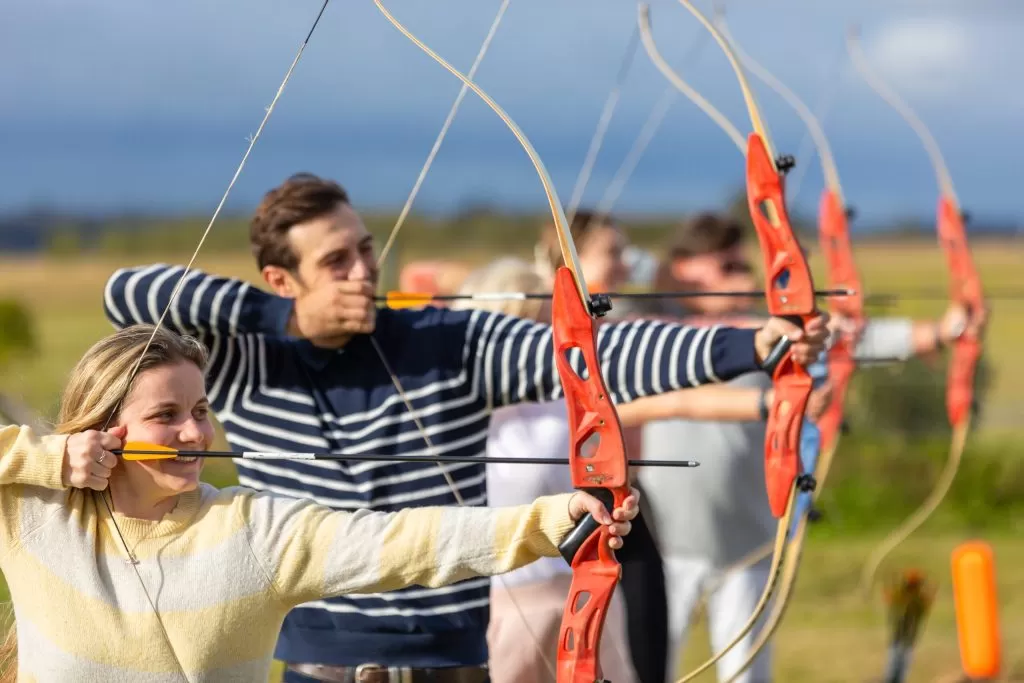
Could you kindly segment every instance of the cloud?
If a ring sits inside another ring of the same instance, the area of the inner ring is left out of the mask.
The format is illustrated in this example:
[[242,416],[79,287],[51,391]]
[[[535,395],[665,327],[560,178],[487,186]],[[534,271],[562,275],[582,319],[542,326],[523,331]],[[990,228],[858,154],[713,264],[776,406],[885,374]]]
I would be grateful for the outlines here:
[[883,26],[866,49],[872,62],[898,90],[934,97],[942,97],[955,94],[977,69],[970,28],[950,18],[930,17],[894,21]]

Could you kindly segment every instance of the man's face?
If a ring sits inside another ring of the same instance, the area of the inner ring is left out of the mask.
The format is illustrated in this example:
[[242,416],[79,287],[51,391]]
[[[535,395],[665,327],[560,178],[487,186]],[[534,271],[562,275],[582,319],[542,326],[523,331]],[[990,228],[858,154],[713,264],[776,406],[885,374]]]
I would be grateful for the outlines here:
[[[378,275],[373,238],[366,228],[358,214],[348,204],[339,204],[331,213],[293,226],[288,233],[290,247],[299,263],[294,274],[272,266],[264,270],[264,276],[278,294],[294,298],[314,289],[339,281],[366,281],[376,287]],[[274,273],[267,274],[267,269],[275,269]]]
[[580,249],[578,254],[583,274],[589,286],[608,291],[617,290],[628,278],[628,269],[623,260],[623,251],[625,247],[625,237],[615,226],[603,225],[594,229]]
[[[741,244],[718,252],[678,259],[672,263],[672,275],[684,290],[703,292],[728,291],[746,291],[755,289],[757,285],[752,266]],[[744,297],[701,297],[686,300],[686,308],[704,314],[725,314],[742,312],[749,308],[752,300]]]

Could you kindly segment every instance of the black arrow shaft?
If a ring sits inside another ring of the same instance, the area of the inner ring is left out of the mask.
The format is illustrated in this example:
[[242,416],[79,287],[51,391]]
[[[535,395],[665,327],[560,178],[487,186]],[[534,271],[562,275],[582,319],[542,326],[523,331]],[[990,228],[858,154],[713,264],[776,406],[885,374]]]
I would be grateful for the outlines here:
[[[568,459],[550,458],[524,458],[502,457],[383,455],[370,455],[360,456],[320,453],[282,452],[248,452],[218,451],[177,450],[176,455],[187,457],[220,458],[234,458],[260,460],[324,460],[370,462],[395,462],[492,464],[515,464],[568,465]],[[698,462],[690,460],[639,460],[627,460],[628,465],[632,467],[679,467],[688,468],[700,466]],[[118,449],[111,452],[117,455],[167,455],[168,451],[152,450]]]
[[[414,301],[432,301],[441,302],[469,300],[542,300],[552,298],[550,293],[523,292],[433,295],[426,294],[397,292],[392,294],[375,296],[375,301],[399,303]],[[751,290],[749,291],[730,291],[714,292],[696,291],[674,292],[608,292],[603,295],[613,299],[648,299],[725,297],[736,298],[756,298],[766,296],[763,290]],[[820,297],[844,297],[856,294],[855,290],[845,289],[815,290],[814,295]]]

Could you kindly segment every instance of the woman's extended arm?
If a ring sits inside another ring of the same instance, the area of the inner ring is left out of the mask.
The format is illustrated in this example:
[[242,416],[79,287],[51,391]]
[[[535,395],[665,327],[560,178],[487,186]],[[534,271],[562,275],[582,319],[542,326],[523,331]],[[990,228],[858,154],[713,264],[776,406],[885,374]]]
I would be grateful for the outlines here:
[[[542,497],[528,505],[503,508],[461,507],[432,507],[410,508],[390,513],[366,510],[338,511],[312,503],[263,493],[247,493],[238,497],[253,539],[253,547],[281,599],[289,605],[341,594],[385,592],[413,585],[438,587],[476,576],[489,576],[507,572],[544,557],[558,557],[558,545],[586,511],[610,525],[612,519],[595,498],[576,493]],[[609,543],[618,548],[638,510],[635,497],[626,499],[627,509],[618,512]]]

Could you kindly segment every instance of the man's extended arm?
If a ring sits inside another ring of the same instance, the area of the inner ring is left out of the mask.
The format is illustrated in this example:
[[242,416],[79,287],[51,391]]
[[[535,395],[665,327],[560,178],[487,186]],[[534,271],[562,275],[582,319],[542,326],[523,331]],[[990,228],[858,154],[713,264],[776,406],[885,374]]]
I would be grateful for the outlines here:
[[[282,335],[293,307],[292,300],[266,293],[240,280],[212,276],[193,269],[188,275],[163,324],[179,333],[197,336],[206,341],[215,336],[223,337],[258,333]],[[109,320],[118,328],[140,323],[156,323],[167,305],[184,269],[180,266],[158,264],[145,267],[120,269],[108,280],[104,293],[104,310]]]
[[[601,370],[613,401],[620,403],[673,390],[727,381],[743,374],[760,370],[755,349],[755,331],[716,326],[708,328],[656,321],[636,321],[603,324],[598,328],[597,345]],[[552,330],[550,326],[499,314],[476,310],[459,312],[466,316],[465,339],[467,368],[480,394],[486,397],[492,407],[527,401],[552,400],[561,397],[561,387],[554,361]],[[570,360],[578,373],[585,372],[581,354],[571,351]]]

